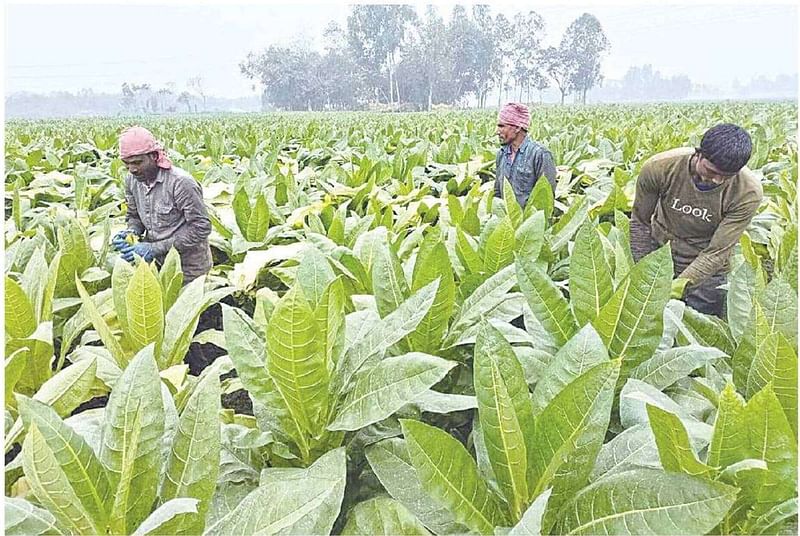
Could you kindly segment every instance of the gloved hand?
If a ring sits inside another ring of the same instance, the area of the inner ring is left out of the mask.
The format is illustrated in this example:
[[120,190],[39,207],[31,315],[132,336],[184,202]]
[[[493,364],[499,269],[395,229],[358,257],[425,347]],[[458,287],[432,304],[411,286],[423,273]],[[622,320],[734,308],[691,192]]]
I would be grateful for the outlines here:
[[126,240],[126,236],[132,235],[136,236],[138,234],[132,229],[126,229],[115,234],[111,242],[114,248],[118,251],[120,251],[124,248],[130,245]]
[[148,242],[140,242],[133,245],[128,244],[120,250],[121,257],[129,263],[133,263],[134,259],[134,254],[143,258],[147,262],[154,260],[154,254],[152,248],[152,244]]

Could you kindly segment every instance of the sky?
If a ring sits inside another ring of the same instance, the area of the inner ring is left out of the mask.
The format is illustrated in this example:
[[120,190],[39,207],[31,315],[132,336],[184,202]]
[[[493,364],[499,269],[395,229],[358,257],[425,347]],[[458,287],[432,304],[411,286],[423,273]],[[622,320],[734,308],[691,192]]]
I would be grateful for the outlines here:
[[[126,5],[97,2],[89,4],[12,2],[5,5],[4,86],[6,95],[17,91],[50,92],[91,88],[96,92],[118,93],[123,82],[149,83],[154,87],[170,86],[178,92],[186,89],[189,78],[201,76],[207,94],[231,98],[259,93],[240,72],[239,64],[251,52],[258,52],[267,46],[302,39],[321,49],[323,28],[332,20],[345,27],[349,3],[333,2],[254,3],[224,6],[208,2],[190,4],[176,1],[157,3],[132,0]],[[798,71],[798,7],[793,3],[718,2],[713,4],[618,2],[574,2],[490,2],[495,13],[511,14],[532,8],[545,19],[545,44],[557,44],[569,23],[586,11],[597,16],[612,46],[601,67],[606,79],[620,79],[630,66],[649,64],[666,75],[686,74],[695,82],[727,88],[736,80],[743,83],[756,76],[795,75]],[[455,2],[433,2],[447,20]],[[426,2],[410,2],[422,14]]]

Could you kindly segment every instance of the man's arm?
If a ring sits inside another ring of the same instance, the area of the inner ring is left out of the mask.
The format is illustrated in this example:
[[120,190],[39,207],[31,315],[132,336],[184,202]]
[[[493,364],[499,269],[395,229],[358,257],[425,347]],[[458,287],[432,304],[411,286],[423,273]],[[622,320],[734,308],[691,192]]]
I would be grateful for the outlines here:
[[496,169],[495,174],[496,176],[494,186],[495,197],[502,197],[503,184],[503,180],[501,164],[502,160],[502,151],[497,153],[496,160]]
[[639,262],[639,260],[657,248],[656,242],[651,237],[651,219],[660,195],[660,190],[657,179],[653,176],[648,167],[644,165],[636,181],[636,188],[630,225],[630,242],[631,252],[635,262]]
[[761,197],[756,194],[752,194],[731,212],[725,215],[722,221],[716,230],[709,244],[685,270],[678,276],[689,280],[689,285],[695,285],[717,273],[724,264],[730,254],[731,249],[736,245],[755,214],[761,202]]
[[534,176],[538,179],[545,176],[552,189],[554,194],[556,189],[556,178],[557,172],[551,152],[546,150],[540,152],[540,154],[535,161],[534,170]]
[[187,177],[176,182],[174,193],[174,201],[176,206],[184,215],[185,223],[170,237],[163,240],[152,242],[154,253],[158,255],[164,255],[173,247],[180,252],[202,243],[207,239],[211,231],[211,225],[207,210],[203,200],[201,187],[194,179]]
[[144,235],[145,227],[138,213],[136,201],[131,189],[130,181],[130,177],[126,177],[124,181],[125,187],[125,197],[127,206],[126,219],[126,224],[128,228],[134,230],[139,235]]

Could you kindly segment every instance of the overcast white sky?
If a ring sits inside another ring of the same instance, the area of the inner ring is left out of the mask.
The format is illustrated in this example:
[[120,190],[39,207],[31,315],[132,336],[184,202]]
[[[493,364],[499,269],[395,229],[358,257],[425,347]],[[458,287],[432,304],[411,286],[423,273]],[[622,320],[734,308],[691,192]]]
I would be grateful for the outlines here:
[[[134,5],[48,3],[7,3],[5,9],[5,92],[26,91],[46,92],[59,90],[76,91],[89,86],[97,92],[119,92],[122,82],[149,83],[158,88],[170,82],[180,92],[190,77],[201,75],[210,94],[229,97],[253,95],[252,82],[241,76],[238,65],[249,52],[299,37],[321,46],[321,33],[331,19],[345,26],[349,3],[277,3],[222,6],[209,3],[191,5],[174,1],[152,6],[136,1]],[[593,13],[600,21],[612,46],[602,65],[605,78],[621,78],[629,66],[649,63],[666,75],[687,74],[693,81],[727,88],[737,78],[741,83],[759,75],[797,74],[798,66],[798,9],[793,3],[772,4],[736,3],[657,5],[617,1],[616,5],[579,2],[491,2],[494,12],[514,13],[534,8],[546,21],[546,42],[556,44],[570,22],[585,12]],[[455,2],[433,2],[447,20]],[[422,15],[425,2],[412,2]]]

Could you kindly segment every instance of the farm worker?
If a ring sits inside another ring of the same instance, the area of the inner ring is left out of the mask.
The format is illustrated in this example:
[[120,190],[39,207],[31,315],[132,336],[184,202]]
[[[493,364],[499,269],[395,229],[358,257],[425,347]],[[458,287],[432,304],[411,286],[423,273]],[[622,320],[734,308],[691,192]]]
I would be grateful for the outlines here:
[[[179,252],[185,284],[210,271],[212,262],[209,240],[211,225],[199,183],[187,172],[172,165],[163,148],[156,140],[151,132],[142,127],[134,126],[123,131],[119,139],[120,157],[130,173],[125,177],[125,194],[127,205],[126,221],[128,228],[114,236],[112,243],[127,262],[133,262],[135,254],[149,262],[154,259],[161,265],[172,246]],[[128,234],[144,237],[142,241],[130,245],[125,239]]]
[[523,209],[526,204],[529,196],[537,180],[544,175],[554,192],[556,184],[556,171],[552,155],[545,147],[529,138],[527,133],[530,123],[529,107],[518,103],[508,103],[499,112],[496,132],[502,145],[496,156],[495,196],[502,198],[504,179],[509,179],[517,201]]
[[746,165],[751,155],[752,145],[749,134],[739,126],[732,124],[718,124],[704,133],[699,148],[678,148],[654,155],[645,162],[638,177],[630,230],[632,255],[636,261],[670,240],[674,268],[673,297],[680,298],[697,311],[723,317],[725,293],[719,286],[725,284],[730,253],[760,206],[763,194],[759,180]]

